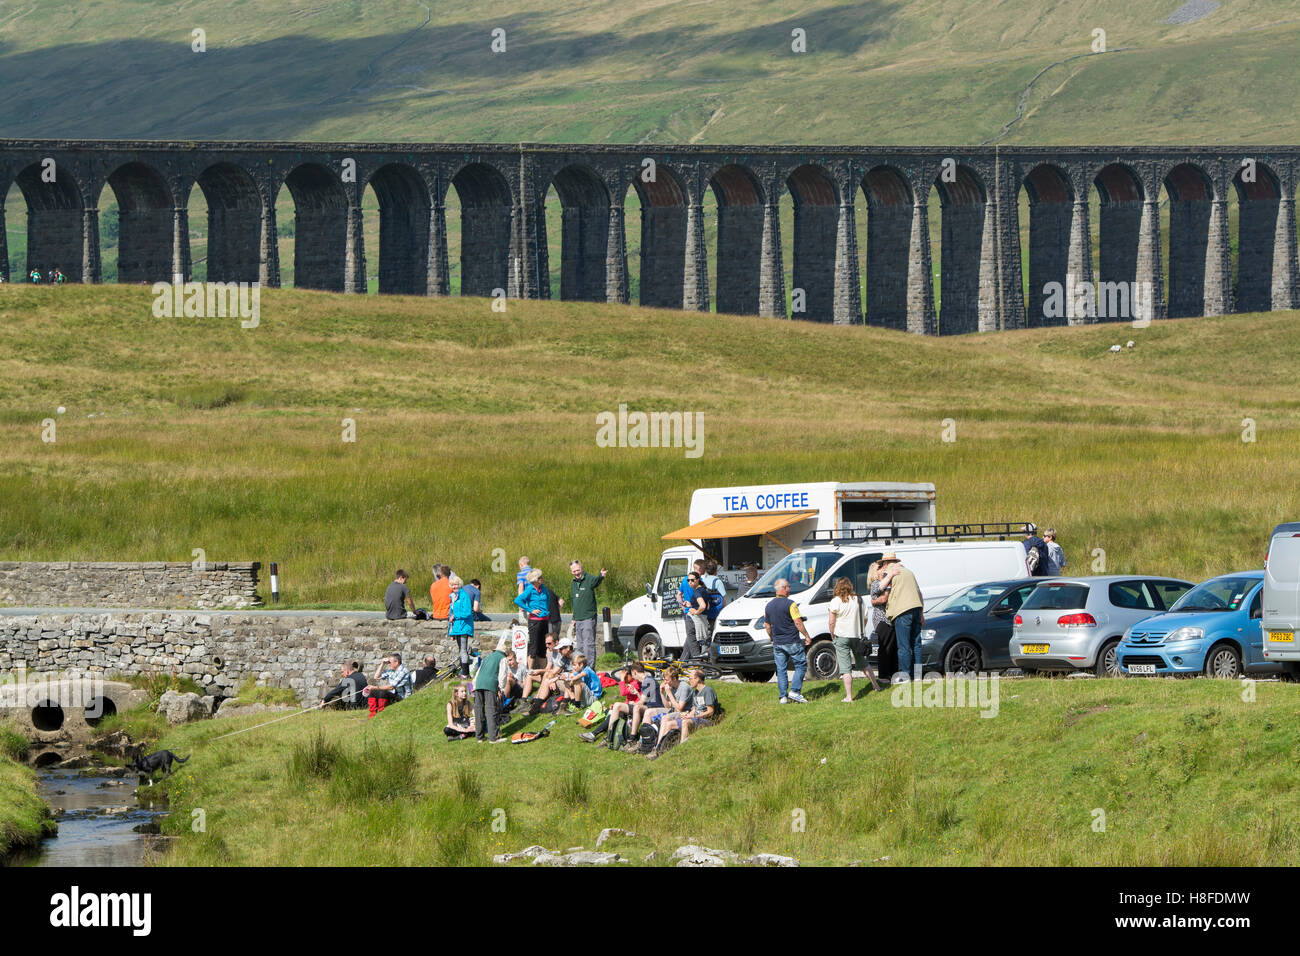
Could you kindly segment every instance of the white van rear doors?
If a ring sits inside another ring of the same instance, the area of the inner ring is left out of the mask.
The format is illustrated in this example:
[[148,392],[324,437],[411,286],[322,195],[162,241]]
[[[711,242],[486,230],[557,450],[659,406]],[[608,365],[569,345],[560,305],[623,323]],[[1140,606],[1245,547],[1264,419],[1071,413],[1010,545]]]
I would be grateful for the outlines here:
[[[1270,544],[1265,575],[1262,622],[1264,629],[1295,630],[1300,620],[1300,538],[1291,533],[1283,533],[1274,537]],[[1273,649],[1287,651],[1300,651],[1300,646],[1284,644]]]

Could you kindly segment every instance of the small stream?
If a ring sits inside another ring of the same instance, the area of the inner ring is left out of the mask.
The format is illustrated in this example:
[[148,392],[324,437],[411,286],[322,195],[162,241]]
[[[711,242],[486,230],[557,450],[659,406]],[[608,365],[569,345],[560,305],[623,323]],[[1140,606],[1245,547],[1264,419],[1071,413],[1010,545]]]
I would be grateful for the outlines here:
[[143,865],[148,859],[165,851],[170,839],[150,834],[166,811],[165,801],[150,802],[147,787],[138,799],[135,794],[137,777],[77,770],[41,770],[39,774],[38,793],[55,815],[59,828],[57,837],[46,839],[37,847],[15,857],[10,864],[17,866],[126,867]]

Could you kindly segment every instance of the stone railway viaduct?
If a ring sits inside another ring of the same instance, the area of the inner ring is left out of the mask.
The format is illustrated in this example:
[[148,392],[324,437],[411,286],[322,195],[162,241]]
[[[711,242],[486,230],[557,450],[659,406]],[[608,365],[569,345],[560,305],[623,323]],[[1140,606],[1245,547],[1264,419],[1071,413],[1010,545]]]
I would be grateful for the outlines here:
[[[619,303],[629,302],[623,199],[634,188],[641,202],[641,305],[692,310],[710,309],[703,198],[711,188],[717,200],[717,312],[786,317],[785,256],[792,257],[793,288],[803,289],[807,307],[797,318],[947,334],[1098,321],[1074,307],[1063,318],[1045,318],[1041,291],[1046,283],[1137,282],[1154,292],[1154,318],[1296,308],[1300,303],[1294,200],[1300,147],[1071,147],[961,148],[531,145],[0,140],[0,274],[9,269],[2,205],[12,183],[20,188],[28,210],[27,269],[62,268],[71,281],[100,282],[98,203],[106,186],[119,203],[119,281],[150,283],[191,275],[187,202],[197,186],[208,203],[208,280],[280,284],[275,198],[287,186],[295,206],[294,276],[297,287],[354,293],[366,291],[366,256],[377,254],[380,293],[447,295],[449,279],[445,200],[453,188],[462,207],[461,293],[548,299],[551,255],[561,256],[561,298]],[[937,313],[927,199],[935,186],[941,201],[941,314]],[[361,201],[370,185],[380,205],[379,249],[364,248]],[[554,184],[562,207],[562,249],[547,249],[545,195]],[[1029,199],[1028,302],[1023,291],[1018,196],[1023,187]],[[1236,287],[1230,266],[1229,191],[1240,201]],[[793,249],[782,249],[779,199],[786,188],[793,199]],[[1099,194],[1099,275],[1094,277],[1089,195],[1094,184]],[[1162,185],[1169,199],[1169,267],[1162,267],[1159,198]],[[869,207],[866,236],[857,235],[854,212],[858,201]],[[864,263],[868,281],[863,302],[860,279]]]

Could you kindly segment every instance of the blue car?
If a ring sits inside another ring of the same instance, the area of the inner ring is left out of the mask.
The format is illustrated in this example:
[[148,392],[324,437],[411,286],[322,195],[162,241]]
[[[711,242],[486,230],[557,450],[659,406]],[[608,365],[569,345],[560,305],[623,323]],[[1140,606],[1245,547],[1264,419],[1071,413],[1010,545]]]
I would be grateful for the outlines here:
[[1246,674],[1280,673],[1281,664],[1264,660],[1260,622],[1264,573],[1260,570],[1223,575],[1207,580],[1187,592],[1165,613],[1154,615],[1130,626],[1116,651],[1120,670],[1131,675],[1204,674],[1208,677],[1238,678]]

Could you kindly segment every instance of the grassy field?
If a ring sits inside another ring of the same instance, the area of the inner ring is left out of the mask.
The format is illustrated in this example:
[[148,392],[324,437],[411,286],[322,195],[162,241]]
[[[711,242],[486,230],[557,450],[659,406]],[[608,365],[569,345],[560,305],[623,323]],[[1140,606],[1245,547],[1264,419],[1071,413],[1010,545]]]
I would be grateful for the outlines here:
[[[839,685],[812,685],[807,706],[777,706],[774,687],[719,684],[727,719],[652,762],[580,742],[574,716],[560,718],[550,737],[525,746],[446,742],[441,732],[448,690],[432,688],[369,721],[361,714],[309,714],[210,744],[213,737],[267,718],[189,725],[170,734],[162,745],[195,757],[169,783],[172,811],[163,829],[182,838],[165,863],[175,865],[478,865],[536,843],[551,849],[590,848],[606,826],[635,831],[604,846],[639,864],[652,850],[659,865],[687,842],[740,853],[779,852],[808,864],[1181,866],[1292,865],[1300,859],[1294,725],[1300,713],[1300,687],[1260,683],[1254,702],[1245,702],[1240,681],[1003,680],[994,718],[981,718],[979,709],[894,707],[889,692],[861,695],[852,707],[838,703]],[[509,732],[550,718],[510,723]],[[205,830],[193,831],[202,808]]]
[[16,761],[26,758],[27,742],[21,737],[0,723],[0,864],[14,851],[34,846],[42,837],[54,835],[58,828],[50,816],[48,808],[36,793],[36,776],[31,770]]
[[[979,143],[999,136],[1024,96],[1024,115],[1000,141],[1033,143],[1216,142],[1283,143],[1296,140],[1294,52],[1300,20],[1287,0],[1233,0],[1192,24],[1167,24],[1181,0],[1080,0],[1067,5],[1041,0],[919,0],[811,0],[796,11],[776,0],[734,0],[712,4],[662,0],[602,0],[580,5],[527,0],[505,6],[458,0],[429,4],[398,0],[356,0],[291,7],[269,0],[166,2],[155,0],[25,0],[0,7],[0,71],[7,94],[0,106],[0,126],[15,136],[572,142]],[[1106,54],[1091,56],[1096,29],[1105,30]],[[192,51],[193,30],[205,30],[206,53]],[[504,30],[506,49],[492,52],[492,30]],[[795,29],[806,34],[806,53],[792,50]]]
[[[608,306],[512,301],[503,316],[476,299],[356,298],[298,291],[264,292],[260,327],[244,331],[234,319],[153,319],[147,288],[0,287],[0,501],[0,552],[6,559],[189,560],[197,547],[211,560],[278,560],[287,606],[376,606],[396,566],[409,569],[415,594],[426,590],[434,558],[482,580],[488,608],[505,608],[519,554],[555,575],[575,555],[612,570],[600,598],[615,607],[642,590],[667,532],[684,524],[692,489],[719,485],[812,480],[924,480],[936,483],[940,521],[1029,520],[1057,527],[1073,568],[1084,571],[1101,548],[1108,571],[1178,574],[1193,579],[1261,564],[1267,529],[1292,515],[1300,409],[1292,384],[1300,353],[1291,313],[1161,322],[1141,331],[1121,324],[935,340],[868,328],[847,328]],[[679,448],[603,448],[596,445],[596,415],[622,403],[634,410],[700,412],[705,452],[692,460]],[[56,441],[41,441],[45,419],[56,420]],[[343,419],[355,421],[356,442],[343,442]],[[1257,441],[1243,442],[1244,418],[1254,420]],[[956,442],[943,442],[944,419],[955,422]],[[1115,356],[1107,348],[1131,339],[1137,346]]]

